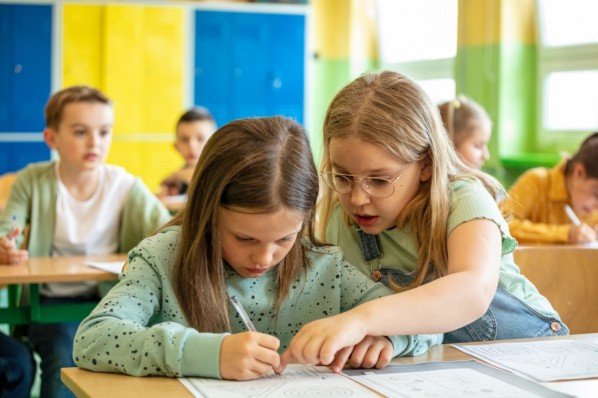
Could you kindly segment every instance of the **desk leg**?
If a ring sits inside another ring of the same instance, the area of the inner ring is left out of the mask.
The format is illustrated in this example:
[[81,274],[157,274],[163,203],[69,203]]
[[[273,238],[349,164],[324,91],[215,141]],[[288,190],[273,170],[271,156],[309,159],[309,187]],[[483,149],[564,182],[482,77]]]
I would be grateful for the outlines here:
[[30,312],[31,322],[40,322],[41,318],[40,300],[40,296],[39,292],[40,284],[29,284]]

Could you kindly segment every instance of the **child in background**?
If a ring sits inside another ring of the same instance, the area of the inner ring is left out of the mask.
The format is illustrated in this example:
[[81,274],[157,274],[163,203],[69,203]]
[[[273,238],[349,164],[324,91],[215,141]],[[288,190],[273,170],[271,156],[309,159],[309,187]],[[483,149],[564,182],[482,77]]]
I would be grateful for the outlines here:
[[[534,168],[523,173],[509,191],[510,198],[503,204],[506,214],[511,214],[509,226],[514,237],[521,243],[583,243],[596,241],[598,229],[598,131],[587,137],[573,157],[564,159],[552,169],[544,168]],[[566,209],[569,205],[574,214],[568,217]]]
[[173,173],[161,182],[161,192],[157,195],[161,198],[185,194],[192,177],[193,172],[198,161],[199,157],[206,142],[216,129],[216,124],[214,119],[208,110],[202,107],[198,107],[186,111],[179,119],[176,126],[176,138],[174,146],[185,160],[185,164],[183,168]]
[[359,306],[343,314],[314,322],[301,330],[289,350],[289,356],[312,359],[354,344],[367,335],[444,333],[445,343],[532,337],[567,334],[568,330],[550,304],[520,272],[512,260],[516,242],[509,234],[508,227],[493,197],[501,187],[491,176],[463,165],[457,155],[442,125],[438,109],[416,83],[397,73],[387,71],[364,75],[340,90],[328,108],[323,127],[324,155],[321,174],[328,189],[324,192],[319,215],[319,230],[330,243],[340,246],[347,261],[355,265],[365,274],[390,285],[397,293]]
[[[125,373],[138,376],[161,375],[173,377],[196,376],[241,380],[254,379],[274,371],[282,372],[278,351],[286,348],[294,334],[307,322],[344,311],[360,303],[392,293],[389,289],[370,280],[344,261],[338,248],[320,245],[313,237],[313,221],[318,191],[318,178],[306,133],[297,122],[282,117],[238,119],[220,128],[208,142],[201,156],[191,184],[186,208],[177,214],[168,226],[145,240],[129,254],[128,268],[121,274],[120,281],[81,324],[75,339],[74,359],[79,366],[93,371]],[[394,355],[415,355],[425,352],[430,344],[439,343],[441,335],[422,336],[365,337],[352,354],[350,349],[338,354],[333,368],[338,372],[349,355],[352,366],[384,367]],[[258,332],[248,331],[228,300],[237,295],[253,322]]]
[[[85,86],[74,86],[55,93],[49,100],[45,109],[46,125],[43,135],[48,146],[58,152],[60,160],[32,164],[19,172],[13,185],[5,211],[0,218],[0,264],[15,263],[31,256],[97,255],[128,251],[146,236],[170,219],[169,213],[143,183],[120,167],[104,164],[111,144],[113,123],[113,104],[101,91]],[[58,324],[32,324],[28,326],[28,337],[33,349],[41,356],[41,398],[73,396],[60,380],[60,367],[74,366],[72,359],[72,343],[78,322]],[[42,284],[40,301],[46,305],[98,300],[98,284],[94,282],[55,283]],[[27,223],[30,227],[26,250],[18,250],[24,237],[19,233]]]
[[486,111],[476,102],[464,96],[459,96],[457,99],[443,103],[439,107],[442,121],[452,141],[457,152],[461,158],[466,164],[475,169],[481,169],[484,163],[490,158],[488,146],[491,137],[492,127],[491,121]]
[[36,364],[32,354],[28,347],[16,339],[6,335],[0,332],[0,397],[5,398],[26,398],[30,397],[30,393],[34,378],[36,369]]

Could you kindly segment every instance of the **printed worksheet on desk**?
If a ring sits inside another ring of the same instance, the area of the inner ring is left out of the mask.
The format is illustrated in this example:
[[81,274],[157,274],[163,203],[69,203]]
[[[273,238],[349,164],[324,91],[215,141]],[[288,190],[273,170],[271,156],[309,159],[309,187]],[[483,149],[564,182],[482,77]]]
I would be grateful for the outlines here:
[[598,344],[585,341],[560,339],[553,340],[532,341],[467,345],[452,345],[460,350],[490,363],[501,368],[527,376],[541,382],[564,380],[568,380],[598,377]]
[[265,398],[288,397],[325,397],[329,398],[354,397],[382,397],[379,394],[355,382],[341,374],[333,373],[329,368],[321,366],[295,365],[288,365],[282,375],[272,375],[258,379],[247,381],[236,381],[201,378],[185,378],[179,379],[183,384],[195,397],[213,398]]

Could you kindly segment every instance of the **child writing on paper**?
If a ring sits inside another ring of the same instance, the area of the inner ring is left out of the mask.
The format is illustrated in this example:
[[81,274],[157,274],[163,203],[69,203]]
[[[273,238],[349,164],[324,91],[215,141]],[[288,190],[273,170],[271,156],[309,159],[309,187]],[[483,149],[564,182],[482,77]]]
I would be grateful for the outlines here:
[[216,129],[216,124],[214,119],[208,110],[202,107],[196,107],[185,112],[179,119],[176,126],[176,138],[174,146],[184,159],[185,163],[181,169],[173,173],[161,182],[161,191],[157,194],[161,199],[170,196],[182,195],[186,193],[194,170],[204,146],[207,141]]
[[[121,274],[120,281],[81,324],[75,339],[74,359],[78,366],[94,371],[127,373],[133,375],[198,376],[240,380],[255,379],[276,370],[281,372],[279,350],[286,348],[294,334],[307,322],[339,313],[360,303],[392,293],[389,289],[370,280],[344,261],[338,248],[320,245],[313,237],[313,222],[318,189],[318,178],[306,132],[296,122],[282,117],[238,119],[220,128],[208,142],[201,156],[191,184],[186,208],[177,214],[170,224],[130,252],[128,268]],[[424,336],[367,337],[356,343],[356,349],[340,352],[333,367],[337,372],[350,354],[351,366],[384,367],[394,355],[415,355],[425,352],[430,344],[440,342],[441,335]],[[248,331],[238,313],[228,301],[236,295],[258,332]]]
[[345,259],[375,280],[381,280],[395,289],[396,294],[363,304],[345,313],[307,325],[297,335],[284,359],[295,357],[305,361],[315,361],[359,341],[366,335],[444,333],[446,343],[566,334],[568,330],[550,304],[519,271],[512,258],[516,244],[493,197],[501,187],[492,177],[464,165],[459,159],[441,122],[438,109],[417,84],[398,73],[385,71],[361,76],[342,89],[332,101],[327,111],[323,128],[324,154],[321,175],[327,189],[323,192],[319,229],[328,242],[341,246]]
[[480,170],[485,162],[490,158],[488,147],[492,131],[492,124],[486,111],[476,102],[464,96],[460,96],[454,100],[443,103],[439,106],[442,121],[448,133],[461,160],[472,168]]
[[[552,169],[544,168],[530,169],[520,176],[509,191],[510,198],[503,204],[505,212],[512,215],[509,226],[514,237],[521,243],[584,243],[596,241],[598,229],[598,131],[585,138],[577,153],[573,157],[564,159]],[[572,210],[572,214],[567,214],[567,205]]]
[[[169,213],[143,183],[120,167],[104,164],[111,144],[114,112],[111,100],[98,90],[85,86],[74,86],[61,90],[50,97],[45,110],[46,126],[43,135],[47,145],[58,153],[60,160],[33,164],[20,171],[12,187],[6,209],[0,218],[0,263],[14,263],[32,256],[100,255],[128,251],[146,236],[170,219]],[[72,343],[78,323],[74,322],[59,324],[32,324],[28,326],[28,340],[41,358],[41,398],[73,396],[60,380],[60,367],[74,366],[72,359]],[[55,304],[98,300],[98,286],[96,282],[54,283],[42,284],[40,301],[45,304]],[[23,239],[20,232],[27,223],[30,227],[26,251],[17,250]],[[6,236],[12,228],[14,214],[18,233]]]

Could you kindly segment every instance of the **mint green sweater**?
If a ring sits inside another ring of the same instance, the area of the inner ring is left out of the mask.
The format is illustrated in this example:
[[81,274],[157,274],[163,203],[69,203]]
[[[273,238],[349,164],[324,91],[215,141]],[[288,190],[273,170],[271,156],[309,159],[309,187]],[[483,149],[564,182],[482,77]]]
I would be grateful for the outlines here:
[[[222,340],[228,333],[205,333],[188,326],[172,288],[170,273],[175,257],[180,235],[178,227],[171,227],[143,241],[129,253],[129,265],[117,284],[80,325],[74,341],[74,360],[78,366],[95,371],[125,373],[138,376],[161,375],[174,377],[197,376],[220,378],[219,359]],[[289,295],[282,305],[277,317],[273,316],[276,287],[276,267],[259,278],[243,278],[228,266],[225,272],[228,294],[238,296],[258,331],[276,336],[281,341],[280,352],[287,348],[294,334],[306,323],[348,310],[361,303],[394,293],[380,283],[375,283],[343,260],[341,251],[336,247],[317,248],[304,241],[312,265],[306,275],[292,283]],[[391,336],[395,355],[418,355],[424,353],[430,345],[442,343],[442,335],[424,335],[420,336]],[[234,309],[228,308],[233,333],[247,331]]]
[[[4,211],[0,216],[0,236],[4,236],[11,229],[12,217],[16,215],[16,225],[23,228],[29,223],[30,229],[27,249],[31,257],[51,256],[56,219],[57,182],[56,165],[54,161],[31,164],[19,172],[12,186],[9,198]],[[138,177],[130,190],[124,209],[119,230],[120,239],[118,251],[122,253],[127,252],[147,236],[170,219],[171,215]],[[21,246],[23,235],[17,238],[17,245]]]

